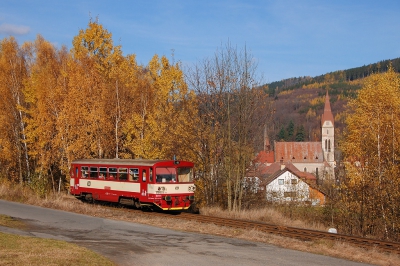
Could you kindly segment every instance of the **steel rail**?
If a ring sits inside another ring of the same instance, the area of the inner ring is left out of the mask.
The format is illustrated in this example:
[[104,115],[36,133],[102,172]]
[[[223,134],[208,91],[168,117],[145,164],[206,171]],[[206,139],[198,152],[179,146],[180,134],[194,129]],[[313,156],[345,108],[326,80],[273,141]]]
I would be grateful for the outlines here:
[[[261,222],[245,220],[226,218],[188,213],[183,211],[180,215],[171,215],[170,213],[158,212],[144,212],[140,210],[122,208],[117,210],[132,213],[136,215],[142,215],[167,217],[173,219],[181,219],[203,223],[214,224],[220,226],[228,227],[246,230],[255,230],[266,233],[274,234],[279,236],[292,238],[304,241],[314,241],[323,239],[324,240],[338,241],[366,249],[378,249],[384,252],[391,253],[400,254],[400,243],[382,240],[352,236],[308,229],[269,224]],[[110,208],[116,210],[114,206]]]
[[284,226],[274,225],[261,222],[250,221],[201,215],[195,215],[187,213],[183,213],[179,215],[175,218],[183,219],[205,223],[212,223],[221,226],[249,230],[254,229],[266,233],[276,234],[284,237],[288,237],[306,241],[313,241],[322,239],[335,241],[339,241],[367,249],[375,248],[385,252],[400,254],[400,243],[396,242],[359,237],[341,234],[337,234],[328,232],[306,229]]

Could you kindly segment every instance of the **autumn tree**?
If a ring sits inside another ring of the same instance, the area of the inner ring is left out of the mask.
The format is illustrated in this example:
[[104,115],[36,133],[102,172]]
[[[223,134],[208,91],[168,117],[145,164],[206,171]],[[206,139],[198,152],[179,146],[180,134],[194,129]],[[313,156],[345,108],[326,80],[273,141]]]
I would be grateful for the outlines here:
[[35,167],[34,171],[34,175],[31,179],[31,184],[43,194],[47,189],[46,184],[50,183],[54,192],[56,190],[60,191],[62,182],[62,175],[66,176],[66,172],[61,172],[59,167],[61,158],[59,143],[56,137],[58,133],[57,122],[61,114],[64,101],[64,96],[66,95],[65,72],[63,76],[63,70],[67,63],[68,53],[65,47],[58,51],[49,42],[44,40],[43,36],[38,36],[34,43],[26,43],[24,47],[26,51],[29,76],[26,81],[24,90],[23,90],[28,107],[26,108],[27,138],[26,142],[29,144],[30,148],[29,152],[32,163]]
[[182,159],[191,160],[195,159],[194,150],[195,143],[193,131],[194,126],[197,115],[196,105],[193,104],[195,97],[194,93],[189,90],[179,63],[171,64],[165,56],[161,58],[155,55],[150,62],[148,67],[143,71],[145,75],[140,77],[139,84],[141,85],[136,94],[136,106],[132,115],[131,124],[128,129],[131,141],[129,145],[135,156],[141,158],[168,158],[172,159],[174,155],[178,156]]
[[24,109],[27,107],[23,91],[24,85],[27,75],[27,70],[25,57],[25,53],[14,38],[10,37],[2,40],[0,43],[0,102],[1,107],[0,112],[0,158],[2,165],[2,170],[4,175],[17,178],[21,184],[30,178],[30,171],[29,153],[28,145],[26,141],[27,134]]
[[256,66],[252,57],[246,50],[240,51],[228,44],[221,49],[217,51],[214,58],[205,60],[193,69],[189,75],[189,85],[196,91],[198,96],[200,121],[197,127],[197,138],[199,142],[200,181],[199,186],[208,204],[221,204],[229,210],[238,210],[242,207],[243,191],[243,181],[246,170],[249,165],[254,154],[254,134],[263,132],[266,117],[258,115],[263,112],[265,104],[264,94],[261,89],[257,89],[258,82],[255,73]]
[[74,158],[92,157],[99,158],[116,157],[116,143],[115,133],[118,128],[119,113],[118,104],[116,100],[117,91],[120,85],[115,80],[112,76],[113,69],[117,67],[118,60],[121,60],[121,52],[119,46],[114,46],[110,33],[100,24],[96,21],[91,20],[86,30],[80,30],[79,34],[74,38],[68,65],[67,73],[68,77],[68,93],[65,97],[63,109],[59,122],[60,131],[58,137],[62,142],[62,146],[64,150],[64,156],[69,161]]
[[400,212],[398,206],[400,198],[399,161],[400,151],[400,80],[399,76],[391,67],[387,73],[372,75],[365,80],[363,88],[359,92],[357,98],[350,103],[351,110],[355,111],[349,115],[347,121],[347,133],[342,146],[346,170],[346,178],[341,188],[342,199],[339,205],[341,209],[341,222],[349,233],[356,233],[364,235],[373,235],[387,239],[398,240],[400,224]]

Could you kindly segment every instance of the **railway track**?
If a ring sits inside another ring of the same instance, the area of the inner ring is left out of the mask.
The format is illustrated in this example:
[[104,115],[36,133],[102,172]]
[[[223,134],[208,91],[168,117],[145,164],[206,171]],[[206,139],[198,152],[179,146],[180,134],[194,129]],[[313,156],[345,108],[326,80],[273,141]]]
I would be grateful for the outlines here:
[[385,241],[339,234],[337,234],[321,231],[284,226],[274,225],[261,222],[250,221],[218,217],[194,214],[182,212],[180,215],[173,215],[166,213],[153,212],[149,213],[143,212],[139,210],[127,209],[118,209],[121,211],[145,215],[167,217],[173,219],[181,219],[190,221],[194,221],[207,224],[211,223],[220,226],[228,227],[246,230],[256,230],[258,231],[296,239],[304,241],[329,240],[334,241],[338,241],[367,249],[372,249],[374,248],[389,253],[400,254],[400,243],[398,242]]
[[339,234],[313,230],[290,227],[284,226],[272,225],[260,222],[248,221],[225,218],[207,216],[203,215],[196,215],[187,213],[183,213],[179,215],[175,218],[206,223],[212,223],[221,226],[249,230],[253,229],[261,232],[275,234],[280,236],[293,238],[305,241],[313,241],[322,239],[326,240],[339,241],[367,249],[375,248],[385,252],[391,253],[400,254],[400,243],[396,242],[385,241]]

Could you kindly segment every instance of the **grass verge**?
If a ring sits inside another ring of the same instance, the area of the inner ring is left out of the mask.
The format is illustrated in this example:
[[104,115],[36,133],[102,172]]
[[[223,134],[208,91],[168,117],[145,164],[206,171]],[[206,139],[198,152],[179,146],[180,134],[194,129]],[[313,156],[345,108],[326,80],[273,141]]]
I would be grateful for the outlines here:
[[5,215],[0,214],[0,226],[4,226],[12,228],[21,229],[23,229],[22,230],[26,228],[26,225],[21,221],[17,220],[12,217]]
[[115,265],[114,263],[94,252],[82,247],[62,241],[22,236],[2,233],[0,231],[0,264],[3,265],[111,265]]
[[[115,265],[114,263],[102,256],[94,252],[80,246],[61,241],[8,234],[0,232],[0,265],[111,265]],[[22,230],[26,229],[26,225],[21,221],[9,216],[0,214],[0,226],[3,226]]]

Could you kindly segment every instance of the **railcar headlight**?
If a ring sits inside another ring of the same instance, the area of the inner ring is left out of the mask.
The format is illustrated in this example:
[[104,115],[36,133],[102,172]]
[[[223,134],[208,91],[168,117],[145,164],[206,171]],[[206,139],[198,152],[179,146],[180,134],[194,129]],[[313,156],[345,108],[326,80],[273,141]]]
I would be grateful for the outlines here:
[[189,191],[193,191],[193,193],[196,189],[195,185],[191,186],[189,186],[188,189]]
[[171,196],[166,196],[164,197],[165,201],[171,202],[170,201],[172,200]]

